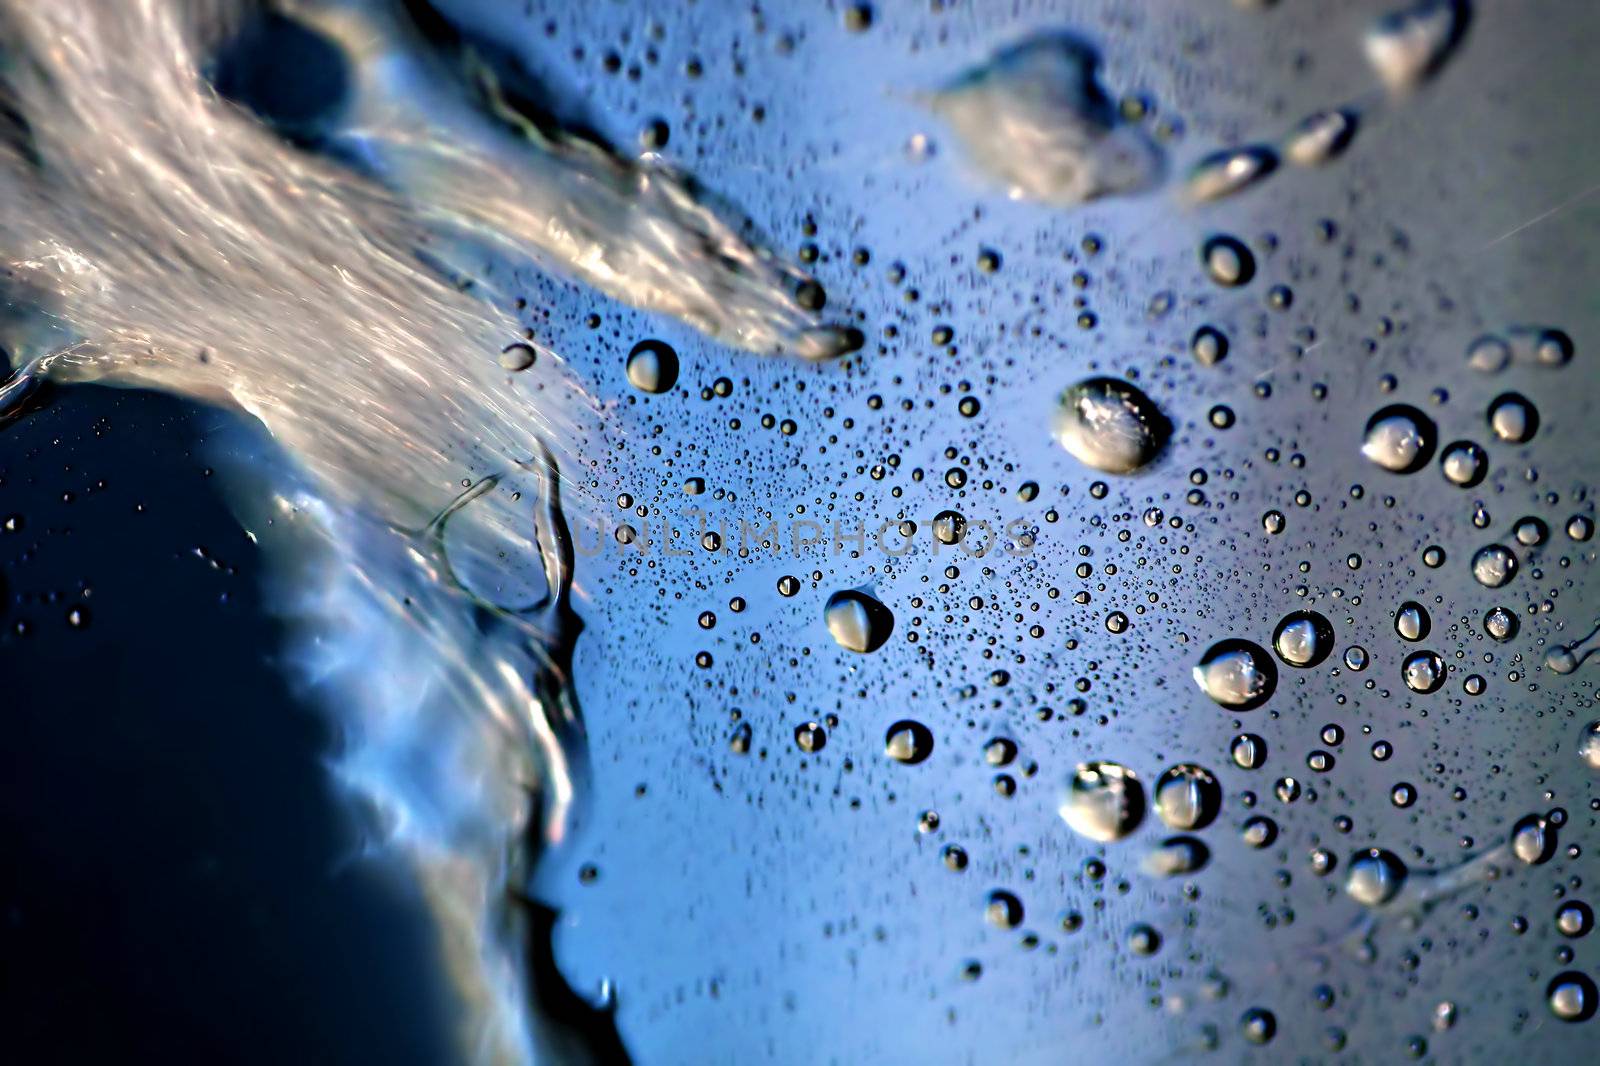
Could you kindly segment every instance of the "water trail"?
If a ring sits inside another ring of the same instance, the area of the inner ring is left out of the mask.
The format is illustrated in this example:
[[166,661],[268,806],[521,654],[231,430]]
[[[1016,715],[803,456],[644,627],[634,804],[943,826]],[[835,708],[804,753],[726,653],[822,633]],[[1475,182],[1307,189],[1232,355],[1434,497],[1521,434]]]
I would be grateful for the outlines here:
[[520,896],[537,853],[569,839],[581,812],[587,751],[570,668],[579,623],[558,466],[573,457],[550,451],[590,401],[553,352],[514,377],[495,358],[517,330],[511,317],[461,292],[436,270],[462,245],[532,258],[648,310],[670,313],[742,348],[825,357],[852,345],[851,332],[827,328],[792,300],[799,274],[744,241],[669,170],[624,160],[584,137],[524,122],[485,67],[475,89],[438,65],[396,7],[330,0],[293,9],[348,50],[357,90],[325,146],[338,158],[298,150],[211,90],[202,77],[206,58],[257,11],[247,0],[0,0],[0,339],[16,371],[0,390],[0,423],[47,398],[49,383],[87,381],[164,389],[244,412],[253,426],[218,446],[219,466],[232,471],[237,512],[272,564],[268,600],[290,623],[293,676],[336,717],[344,737],[331,769],[382,821],[383,841],[412,859],[438,921],[443,954],[462,1000],[462,1045],[480,1062],[614,1056],[617,1038],[571,1046],[530,1003],[561,1001],[547,953],[529,939],[550,935],[549,916]]

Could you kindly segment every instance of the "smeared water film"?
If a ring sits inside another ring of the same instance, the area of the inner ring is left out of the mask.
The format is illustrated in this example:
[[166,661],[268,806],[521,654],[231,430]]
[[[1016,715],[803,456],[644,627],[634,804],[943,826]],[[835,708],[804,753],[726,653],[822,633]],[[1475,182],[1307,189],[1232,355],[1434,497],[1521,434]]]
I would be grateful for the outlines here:
[[27,671],[36,645],[141,626],[139,607],[39,578],[38,557],[71,552],[68,526],[6,504],[8,482],[76,492],[90,475],[8,442],[108,384],[177,394],[210,426],[197,455],[260,562],[273,665],[332,732],[325,766],[365,831],[349,862],[395,861],[423,902],[450,1055],[470,1062],[1057,1062],[1083,1056],[1175,1061],[1586,1061],[1595,1040],[1600,814],[1594,411],[1600,401],[1598,11],[1570,0],[1193,0],[1189,2],[903,0],[804,5],[338,0],[0,0],[0,333],[11,375],[0,390],[0,655]]

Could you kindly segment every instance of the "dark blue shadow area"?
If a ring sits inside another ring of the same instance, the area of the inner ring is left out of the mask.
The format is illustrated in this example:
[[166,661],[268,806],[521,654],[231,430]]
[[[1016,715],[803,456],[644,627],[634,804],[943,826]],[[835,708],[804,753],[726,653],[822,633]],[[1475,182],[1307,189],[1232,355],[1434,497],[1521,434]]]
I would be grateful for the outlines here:
[[427,914],[411,880],[377,860],[354,858],[358,825],[321,765],[337,740],[315,712],[295,704],[272,662],[280,634],[260,608],[257,553],[222,503],[195,443],[225,416],[157,395],[79,388],[0,433],[0,521],[21,527],[0,533],[0,731],[0,1025],[8,1061],[435,1063],[449,1059],[447,1011]]

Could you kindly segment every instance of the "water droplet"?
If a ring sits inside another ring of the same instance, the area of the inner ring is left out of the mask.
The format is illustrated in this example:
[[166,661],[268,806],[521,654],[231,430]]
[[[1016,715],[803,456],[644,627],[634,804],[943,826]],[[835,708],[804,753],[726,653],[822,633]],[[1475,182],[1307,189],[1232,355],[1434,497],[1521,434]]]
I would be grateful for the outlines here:
[[1315,611],[1301,610],[1286,615],[1279,623],[1273,635],[1273,647],[1282,661],[1289,665],[1300,668],[1310,668],[1318,665],[1330,655],[1334,644],[1334,630],[1327,618]]
[[1397,403],[1376,412],[1367,423],[1362,450],[1364,456],[1384,469],[1401,474],[1413,473],[1427,465],[1436,446],[1436,429],[1432,420],[1414,407]]
[[1475,553],[1471,565],[1472,573],[1478,582],[1488,588],[1499,588],[1508,583],[1516,574],[1518,567],[1516,556],[1507,547],[1498,544],[1486,546]]
[[1254,1007],[1246,1010],[1241,1016],[1240,1027],[1244,1039],[1251,1044],[1264,1045],[1272,1040],[1276,1031],[1276,1019],[1272,1012],[1266,1009]]
[[1055,422],[1055,436],[1064,448],[1079,461],[1094,469],[1110,473],[1127,474],[1145,467],[1160,454],[1171,431],[1171,424],[1148,397],[1133,385],[1117,379],[1097,377],[1085,380],[1066,390],[1061,399]]
[[1217,151],[1203,158],[1192,169],[1186,182],[1189,196],[1198,201],[1210,201],[1230,196],[1268,176],[1277,168],[1277,154],[1269,147],[1262,145],[1251,145]]
[[965,72],[929,98],[929,107],[953,128],[976,165],[1006,185],[1011,196],[1061,205],[1074,205],[1105,196],[1130,194],[1155,185],[1166,168],[1161,152],[1139,127],[1121,121],[1097,77],[1100,56],[1088,43],[1066,32],[1039,33],[997,53],[990,62]]
[[1133,772],[1114,762],[1096,761],[1077,765],[1068,783],[1066,795],[1057,812],[1071,828],[1088,839],[1103,842],[1119,840],[1133,832],[1141,822],[1145,811],[1144,790]]
[[827,738],[825,729],[819,722],[809,721],[796,726],[794,735],[797,746],[803,751],[809,753],[815,753],[821,751],[826,745]]
[[1491,374],[1499,372],[1509,365],[1512,359],[1512,351],[1510,346],[1503,338],[1492,335],[1485,335],[1474,340],[1467,350],[1468,365],[1478,372]]
[[1408,874],[1407,868],[1395,854],[1384,849],[1372,848],[1355,854],[1349,863],[1345,889],[1346,893],[1358,902],[1370,907],[1379,907],[1391,900],[1402,890]]
[[1268,847],[1276,840],[1278,833],[1277,825],[1272,819],[1262,815],[1256,815],[1247,819],[1241,828],[1241,836],[1246,845],[1255,849],[1262,849]]
[[1577,746],[1577,752],[1581,760],[1593,771],[1600,772],[1600,720],[1594,720],[1583,727]]
[[1159,950],[1162,940],[1159,932],[1147,924],[1140,923],[1133,926],[1129,931],[1128,944],[1129,950],[1135,955],[1143,957],[1151,956]]
[[1561,904],[1556,911],[1555,925],[1558,932],[1565,937],[1574,938],[1585,936],[1593,926],[1593,911],[1587,904],[1578,900],[1571,900]]
[[1489,405],[1487,417],[1491,430],[1499,440],[1511,443],[1525,443],[1533,438],[1538,429],[1540,418],[1537,410],[1532,403],[1519,393],[1507,392],[1499,395]]
[[956,544],[964,538],[967,522],[959,512],[952,510],[945,510],[936,515],[933,521],[933,532],[939,542],[946,545]]
[[631,385],[640,391],[653,394],[666,393],[676,383],[679,372],[679,363],[677,354],[673,348],[660,340],[649,339],[639,342],[628,355],[626,363],[626,375]]
[[498,357],[499,365],[504,369],[510,372],[520,372],[531,368],[536,362],[536,352],[530,345],[520,342],[515,342],[505,347]]
[[1577,971],[1568,971],[1559,974],[1553,978],[1547,987],[1546,994],[1550,1010],[1558,1019],[1568,1022],[1580,1022],[1589,1020],[1595,1013],[1600,1000],[1594,981],[1585,974]]
[[1410,7],[1382,16],[1369,29],[1364,42],[1365,57],[1385,87],[1395,94],[1411,90],[1436,73],[1464,33],[1467,19],[1464,0],[1421,0]]
[[1357,672],[1364,670],[1369,662],[1369,655],[1365,648],[1358,645],[1353,645],[1346,650],[1343,657],[1345,665],[1350,669]]
[[1267,745],[1263,738],[1253,734],[1238,734],[1230,744],[1230,755],[1234,763],[1243,770],[1255,770],[1264,765],[1267,758]]
[[1142,869],[1151,876],[1164,877],[1182,876],[1200,871],[1209,860],[1210,854],[1206,845],[1197,838],[1189,836],[1174,836],[1163,840],[1158,847],[1146,856],[1141,865]]
[[1222,361],[1228,354],[1230,343],[1226,335],[1214,326],[1202,325],[1194,333],[1191,340],[1191,352],[1196,361],[1205,366],[1213,366]]
[[878,649],[887,641],[893,630],[894,617],[887,607],[874,598],[859,590],[846,590],[832,594],[827,602],[824,613],[826,624],[835,641],[842,647],[858,653],[869,653]]
[[1314,113],[1306,118],[1291,132],[1286,142],[1285,157],[1298,166],[1318,166],[1330,161],[1344,152],[1352,142],[1358,127],[1358,118],[1352,110],[1334,109]]
[[1221,806],[1221,788],[1216,778],[1206,768],[1190,763],[1170,767],[1157,781],[1154,792],[1156,813],[1169,828],[1190,831],[1203,828],[1214,820]]
[[1443,684],[1446,678],[1446,669],[1443,659],[1434,651],[1424,650],[1413,653],[1405,659],[1402,665],[1402,675],[1407,688],[1420,694],[1429,694],[1438,690]]
[[1201,249],[1201,260],[1208,276],[1215,284],[1230,288],[1246,285],[1254,276],[1256,267],[1254,257],[1247,247],[1236,238],[1226,235],[1215,235],[1205,241]]
[[1446,479],[1458,487],[1467,488],[1480,484],[1487,472],[1488,456],[1482,447],[1471,441],[1455,441],[1445,447],[1441,454],[1440,461],[1441,470]]
[[932,733],[925,725],[917,721],[908,719],[898,721],[889,726],[885,738],[885,752],[890,758],[907,765],[920,764],[933,752],[934,740]]
[[1535,814],[1529,814],[1520,819],[1512,829],[1510,843],[1513,854],[1524,863],[1530,865],[1542,864],[1554,856],[1557,846],[1557,831],[1545,817]]
[[1497,606],[1490,609],[1484,616],[1484,627],[1487,634],[1497,641],[1504,642],[1514,639],[1521,625],[1516,615],[1506,607]]
[[1194,680],[1203,692],[1218,704],[1241,712],[1260,707],[1272,695],[1277,679],[1276,667],[1265,651],[1254,643],[1236,638],[1228,638],[1213,644],[1193,669]]
[[985,912],[987,919],[998,928],[1010,930],[1017,927],[1023,921],[1024,911],[1021,901],[1013,894],[1004,890],[994,890],[988,897]]
[[1422,605],[1413,601],[1405,601],[1397,612],[1394,625],[1396,633],[1406,641],[1415,642],[1425,639],[1431,630],[1431,620],[1427,611]]

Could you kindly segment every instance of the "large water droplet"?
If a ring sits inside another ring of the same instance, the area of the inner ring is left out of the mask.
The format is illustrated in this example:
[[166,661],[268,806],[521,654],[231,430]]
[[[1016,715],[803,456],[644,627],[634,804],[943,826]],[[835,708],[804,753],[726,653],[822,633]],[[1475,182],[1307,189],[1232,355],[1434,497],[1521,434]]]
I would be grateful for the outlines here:
[[1443,684],[1446,678],[1446,667],[1442,658],[1436,652],[1424,650],[1413,653],[1405,659],[1402,665],[1402,674],[1404,682],[1409,689],[1420,694],[1429,694],[1438,690]]
[[1141,822],[1146,809],[1143,788],[1132,771],[1114,762],[1096,761],[1078,765],[1068,782],[1066,795],[1057,812],[1071,828],[1084,837],[1102,842],[1119,840],[1133,832]]
[[1559,1019],[1566,1022],[1580,1022],[1589,1020],[1595,1013],[1600,1000],[1594,981],[1584,973],[1577,971],[1566,971],[1553,978],[1547,987],[1546,994],[1550,1011]]
[[1319,166],[1341,155],[1352,141],[1358,127],[1358,119],[1353,111],[1337,109],[1317,112],[1304,119],[1287,138],[1284,156],[1298,166]]
[[1244,244],[1236,238],[1228,235],[1215,235],[1204,241],[1201,250],[1201,260],[1208,277],[1216,284],[1230,288],[1246,285],[1254,277],[1256,268],[1254,256]]
[[1194,680],[1203,692],[1215,702],[1232,710],[1245,711],[1261,706],[1273,693],[1277,678],[1276,668],[1270,656],[1258,645],[1244,639],[1228,638],[1213,644],[1193,669]]
[[1468,15],[1465,0],[1422,0],[1413,6],[1387,14],[1376,21],[1366,35],[1364,46],[1367,60],[1386,88],[1393,92],[1403,92],[1414,88],[1437,72],[1459,40],[1465,29]]
[[679,374],[678,356],[674,349],[662,341],[651,339],[639,342],[632,350],[627,358],[626,373],[629,381],[635,388],[647,393],[658,394],[668,392],[676,382]]
[[1210,853],[1208,847],[1199,839],[1189,836],[1174,836],[1163,840],[1157,848],[1147,855],[1141,864],[1142,869],[1151,876],[1164,877],[1181,876],[1199,871],[1209,862]]
[[878,649],[887,641],[893,630],[894,615],[878,600],[859,590],[846,590],[832,594],[825,607],[825,620],[830,633],[840,646],[857,653],[869,653]]
[[1516,557],[1509,548],[1497,544],[1487,546],[1476,552],[1472,559],[1471,568],[1475,579],[1481,584],[1490,588],[1498,588],[1504,586],[1515,576],[1518,566]]
[[997,53],[990,62],[965,72],[929,98],[929,106],[955,131],[975,164],[1006,185],[1011,196],[1061,205],[1074,205],[1105,196],[1132,193],[1155,185],[1166,168],[1161,152],[1139,127],[1122,122],[1097,77],[1100,58],[1096,50],[1082,39],[1064,32],[1039,33]]
[[1446,480],[1459,487],[1469,488],[1481,483],[1487,472],[1488,456],[1482,447],[1471,441],[1455,441],[1445,447],[1440,455],[1440,468]]
[[1350,861],[1345,887],[1347,894],[1364,905],[1374,907],[1381,906],[1394,898],[1404,885],[1408,872],[1401,860],[1392,852],[1376,847],[1355,854]]
[[1592,771],[1600,772],[1600,720],[1595,720],[1584,726],[1580,734],[1576,750],[1579,757]]
[[1406,601],[1400,607],[1395,616],[1395,631],[1404,640],[1414,642],[1424,639],[1431,630],[1431,620],[1425,607],[1414,601]]
[[1159,455],[1171,432],[1170,423],[1149,398],[1136,387],[1119,379],[1096,377],[1075,384],[1063,393],[1055,423],[1055,436],[1066,450],[1086,466],[1109,473],[1128,474],[1145,467]]
[[1222,795],[1220,785],[1212,773],[1199,765],[1186,763],[1169,768],[1157,781],[1154,792],[1156,813],[1169,828],[1188,831],[1201,829],[1213,821],[1220,808]]
[[1532,403],[1519,393],[1507,392],[1499,395],[1489,405],[1487,416],[1491,430],[1499,440],[1511,443],[1525,443],[1533,438],[1538,429],[1540,418],[1537,410]]
[[1528,865],[1542,864],[1554,856],[1557,846],[1557,831],[1545,817],[1535,814],[1529,814],[1518,821],[1513,827],[1510,839],[1511,850],[1518,859]]
[[908,719],[895,722],[888,727],[885,738],[885,752],[890,758],[908,765],[919,764],[929,757],[934,748],[934,738],[927,726],[918,721]]
[[1389,471],[1402,474],[1415,472],[1427,465],[1436,447],[1437,431],[1431,419],[1411,405],[1395,404],[1384,408],[1375,413],[1367,423],[1361,453],[1371,461]]
[[1289,665],[1300,668],[1309,668],[1318,665],[1328,657],[1334,647],[1334,630],[1327,618],[1315,611],[1301,610],[1286,615],[1279,623],[1273,635],[1273,647],[1282,661]]
[[1195,164],[1188,177],[1187,188],[1189,196],[1198,201],[1210,201],[1231,195],[1268,176],[1277,166],[1277,155],[1271,148],[1263,145],[1253,145],[1222,150],[1208,155]]

